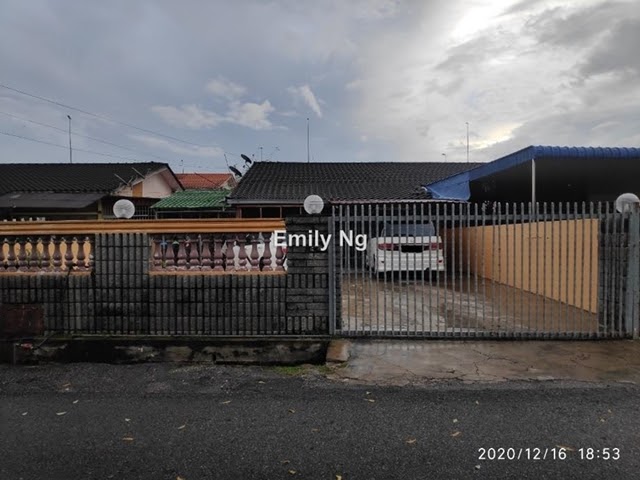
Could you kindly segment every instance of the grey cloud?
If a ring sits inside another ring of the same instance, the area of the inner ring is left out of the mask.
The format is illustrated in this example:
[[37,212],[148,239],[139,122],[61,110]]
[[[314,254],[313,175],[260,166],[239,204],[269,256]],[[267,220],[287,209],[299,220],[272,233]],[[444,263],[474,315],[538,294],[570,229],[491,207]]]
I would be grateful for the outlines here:
[[446,51],[446,59],[435,66],[436,69],[450,73],[460,74],[464,71],[472,70],[487,60],[492,58],[504,51],[507,40],[505,34],[494,31],[486,32],[466,42],[451,48]]
[[538,42],[554,46],[584,48],[590,46],[601,37],[617,26],[622,19],[637,16],[637,6],[627,2],[604,2],[599,4],[583,6],[579,2],[568,6],[550,8],[534,15],[530,15],[525,25],[525,32],[536,38]]
[[624,75],[630,75],[637,79],[640,75],[640,55],[638,55],[638,47],[640,43],[640,17],[619,22],[596,48],[590,54],[585,62],[580,64],[580,73],[584,76],[589,76],[607,73],[614,73]]

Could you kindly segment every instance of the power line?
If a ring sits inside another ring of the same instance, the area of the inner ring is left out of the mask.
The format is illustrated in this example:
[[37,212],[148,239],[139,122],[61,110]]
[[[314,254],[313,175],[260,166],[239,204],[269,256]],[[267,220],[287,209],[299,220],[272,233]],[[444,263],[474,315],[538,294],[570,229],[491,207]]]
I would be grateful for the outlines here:
[[[77,133],[74,132],[73,135],[79,137],[85,138],[94,141],[126,150],[142,155],[147,155],[166,162],[174,161],[151,153],[143,152],[124,146],[98,138]],[[9,117],[44,127],[53,129],[67,134],[67,130],[51,125],[43,123],[22,117],[6,112],[0,110],[0,113]]]
[[[46,141],[11,133],[0,131],[0,134],[7,136],[18,138],[30,141],[64,149],[68,151],[68,146],[56,144],[51,142]],[[126,157],[110,154],[83,149],[76,148],[73,150],[80,152],[96,155],[114,158],[136,162],[140,162],[140,160],[136,158]]]
[[76,111],[89,116],[125,126],[130,128],[157,136],[162,137],[185,144],[203,148],[212,147],[219,147],[216,145],[204,145],[191,142],[175,137],[141,127],[128,123],[120,121],[104,115],[98,114],[62,103],[45,97],[29,93],[0,83],[0,87],[4,88],[11,91],[55,105],[64,108]]

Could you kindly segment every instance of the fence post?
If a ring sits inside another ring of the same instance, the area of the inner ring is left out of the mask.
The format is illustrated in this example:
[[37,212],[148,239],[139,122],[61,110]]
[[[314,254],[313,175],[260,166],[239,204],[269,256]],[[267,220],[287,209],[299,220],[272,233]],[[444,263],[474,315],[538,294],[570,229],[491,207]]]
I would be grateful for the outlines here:
[[630,205],[631,211],[629,216],[628,235],[627,277],[625,297],[625,329],[627,334],[631,334],[634,339],[639,339],[638,320],[638,292],[640,285],[640,211],[637,205]]
[[326,219],[329,223],[328,228],[329,235],[332,240],[329,247],[329,266],[328,270],[329,274],[328,280],[329,294],[329,333],[332,337],[336,332],[336,325],[337,321],[336,308],[336,252],[337,244],[335,232],[335,210],[333,205],[330,205],[331,211],[331,215]]

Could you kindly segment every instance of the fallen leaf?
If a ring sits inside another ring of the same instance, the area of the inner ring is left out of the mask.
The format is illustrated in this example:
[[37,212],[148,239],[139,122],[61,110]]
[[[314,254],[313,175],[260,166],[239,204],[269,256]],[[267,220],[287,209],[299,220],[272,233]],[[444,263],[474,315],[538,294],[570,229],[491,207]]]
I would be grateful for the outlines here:
[[481,404],[480,403],[480,402],[476,400],[475,403],[477,405]]
[[26,416],[28,413],[29,412],[24,412],[23,411],[22,416]]
[[221,402],[221,404],[226,404],[224,405],[229,404],[231,403],[231,400],[229,400]]
[[181,476],[177,476],[176,479],[177,480],[185,480],[185,478]]
[[295,413],[297,411],[294,409],[289,409],[288,411],[291,413]]
[[294,475],[298,472],[295,470],[291,469],[287,471],[289,472],[288,473],[292,475]]
[[56,415],[59,416],[65,415],[68,412],[64,411],[61,411],[63,412],[57,412]]
[[257,382],[260,384],[264,384],[267,383],[261,380]]
[[600,418],[600,422],[604,423],[605,421],[605,419],[604,418]]
[[181,425],[179,428],[178,426],[178,430],[182,430],[182,429],[186,428],[186,424]]
[[130,422],[130,419],[129,418],[125,418],[124,421],[126,422]]
[[123,441],[127,441],[129,442],[134,441],[134,438],[132,437],[123,437],[122,439]]
[[612,412],[612,410],[610,409],[608,409],[608,413],[611,414]]
[[375,399],[364,399],[367,401],[371,403],[374,403],[375,401]]
[[290,460],[283,460],[281,463],[284,465],[289,464],[290,462]]
[[451,436],[452,437],[456,437],[460,435],[461,433],[460,431],[456,431],[452,433]]
[[372,393],[370,391],[366,391],[366,395],[370,395]]
[[453,423],[458,423],[458,419],[453,419]]
[[476,465],[475,468],[477,470],[479,470],[481,467],[481,465]]
[[71,383],[66,383],[62,385],[62,388],[66,388],[71,386]]
[[556,445],[557,448],[566,450],[567,451],[575,451],[575,449],[571,447],[567,446],[560,445]]
[[336,479],[334,480],[342,480],[342,476],[340,475],[336,475]]
[[410,438],[406,440],[406,443],[409,444],[415,444],[417,441],[418,440],[414,438]]
[[76,400],[71,403],[76,404],[79,402],[79,401],[80,400]]
[[311,431],[314,432],[319,432],[319,429],[315,428],[312,428]]

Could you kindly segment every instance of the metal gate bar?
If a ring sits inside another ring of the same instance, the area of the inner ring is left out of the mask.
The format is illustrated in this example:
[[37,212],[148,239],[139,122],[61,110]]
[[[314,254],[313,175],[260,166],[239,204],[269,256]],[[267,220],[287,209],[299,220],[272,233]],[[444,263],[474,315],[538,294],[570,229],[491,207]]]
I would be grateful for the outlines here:
[[[330,273],[332,332],[348,336],[456,338],[616,338],[638,335],[640,272],[640,218],[637,211],[618,212],[611,203],[553,203],[471,204],[428,201],[418,202],[332,205],[329,230],[336,244],[330,254]],[[342,231],[353,236],[366,235],[366,249],[337,244]]]

